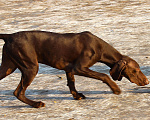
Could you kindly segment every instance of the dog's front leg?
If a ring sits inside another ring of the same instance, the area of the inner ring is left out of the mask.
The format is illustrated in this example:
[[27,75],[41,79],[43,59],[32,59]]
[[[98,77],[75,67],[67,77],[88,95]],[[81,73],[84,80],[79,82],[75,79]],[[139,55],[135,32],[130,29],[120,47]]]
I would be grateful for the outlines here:
[[109,76],[103,73],[99,73],[91,70],[88,68],[84,68],[86,67],[82,68],[81,67],[79,68],[74,68],[73,73],[73,74],[83,76],[97,79],[102,81],[108,85],[110,87],[114,94],[118,94],[117,95],[121,93],[121,91],[117,84],[113,81],[111,80]]
[[78,93],[75,88],[75,82],[74,75],[70,72],[66,72],[67,80],[67,86],[69,87],[70,91],[74,98],[74,99],[78,100],[83,99],[85,99],[85,97],[82,93]]

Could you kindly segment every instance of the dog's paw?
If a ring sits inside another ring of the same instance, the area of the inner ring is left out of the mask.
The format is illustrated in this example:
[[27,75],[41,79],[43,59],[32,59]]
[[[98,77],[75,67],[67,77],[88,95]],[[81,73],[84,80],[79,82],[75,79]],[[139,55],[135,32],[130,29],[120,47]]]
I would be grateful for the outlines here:
[[32,106],[35,108],[45,107],[45,103],[44,103],[40,101],[41,102],[35,102]]
[[114,90],[113,89],[113,93],[117,95],[121,94],[121,90],[119,88]]
[[83,99],[87,98],[81,93],[77,93],[81,96],[79,97],[83,97],[81,98]]
[[74,99],[77,100],[85,99],[86,98],[82,93],[78,93],[78,95],[77,93],[75,97],[74,95]]

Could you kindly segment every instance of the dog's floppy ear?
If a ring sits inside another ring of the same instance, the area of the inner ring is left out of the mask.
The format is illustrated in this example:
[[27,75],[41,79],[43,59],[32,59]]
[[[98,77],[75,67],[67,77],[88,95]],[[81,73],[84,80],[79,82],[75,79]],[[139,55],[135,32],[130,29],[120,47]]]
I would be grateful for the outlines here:
[[126,61],[125,60],[121,60],[115,64],[110,70],[110,75],[112,76],[113,80],[119,80],[119,82],[122,78],[121,73],[125,68],[126,64]]

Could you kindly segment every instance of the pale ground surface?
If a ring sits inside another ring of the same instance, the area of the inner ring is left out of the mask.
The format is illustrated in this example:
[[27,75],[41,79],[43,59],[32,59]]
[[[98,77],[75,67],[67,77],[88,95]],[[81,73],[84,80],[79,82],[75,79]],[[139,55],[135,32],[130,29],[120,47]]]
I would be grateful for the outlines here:
[[[11,33],[26,30],[45,30],[53,32],[73,32],[90,31],[99,37],[103,39],[112,45],[123,54],[127,55],[135,59],[139,63],[144,74],[150,79],[150,0],[84,0],[84,2],[80,0],[0,0],[0,33]],[[13,95],[13,92],[19,83],[21,75],[19,70],[4,79],[0,81],[0,120],[25,120],[23,119],[30,120],[150,120],[150,84],[144,87],[140,87],[131,83],[125,78],[120,82],[116,82],[123,91],[121,95],[114,95],[106,85],[101,82],[94,79],[76,76],[76,88],[85,95],[88,99],[77,101],[73,99],[66,84],[66,78],[64,72],[52,68],[44,65],[40,65],[40,69],[38,74],[33,82],[28,89],[26,94],[30,99],[42,101],[46,103],[46,107],[38,109],[32,108],[16,99]],[[96,64],[90,69],[109,74],[109,68],[103,64]],[[4,42],[0,39],[0,54]],[[62,79],[58,78],[58,74]]]

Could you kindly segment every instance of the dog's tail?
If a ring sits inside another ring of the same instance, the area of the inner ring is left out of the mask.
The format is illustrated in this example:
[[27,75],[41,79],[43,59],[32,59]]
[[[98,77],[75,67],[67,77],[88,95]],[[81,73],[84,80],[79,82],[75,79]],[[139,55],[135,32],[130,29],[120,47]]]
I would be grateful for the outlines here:
[[8,39],[9,39],[11,34],[0,34],[0,39],[3,39],[5,43]]

